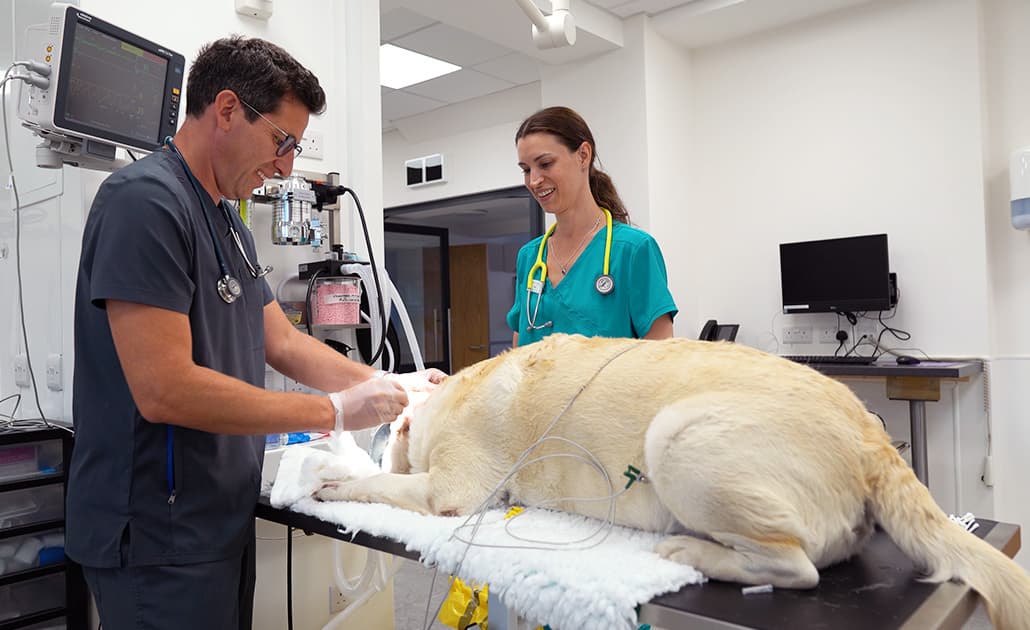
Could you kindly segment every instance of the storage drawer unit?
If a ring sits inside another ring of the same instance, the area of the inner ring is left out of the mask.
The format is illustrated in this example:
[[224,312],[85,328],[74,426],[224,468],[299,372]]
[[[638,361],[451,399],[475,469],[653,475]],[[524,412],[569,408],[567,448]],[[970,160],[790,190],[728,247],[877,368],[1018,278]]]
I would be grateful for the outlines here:
[[0,434],[0,630],[65,627],[69,630],[87,630],[88,593],[80,567],[66,559],[63,554],[65,462],[69,461],[73,443],[71,434],[61,429],[43,429],[23,430],[1,429]]

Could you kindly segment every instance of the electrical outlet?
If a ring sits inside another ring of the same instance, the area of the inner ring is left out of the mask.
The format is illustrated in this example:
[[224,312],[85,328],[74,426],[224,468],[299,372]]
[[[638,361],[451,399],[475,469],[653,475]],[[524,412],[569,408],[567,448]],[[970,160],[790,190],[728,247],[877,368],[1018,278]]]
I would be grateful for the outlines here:
[[323,150],[324,138],[322,132],[310,130],[307,130],[304,136],[301,138],[300,145],[302,149],[302,156],[313,159],[323,160]]
[[309,393],[310,391],[308,387],[303,384],[288,377],[284,377],[284,392],[303,393]]
[[13,366],[15,385],[22,388],[31,388],[31,378],[29,370],[27,355],[23,353],[14,356]]
[[784,327],[782,331],[783,344],[803,344],[812,342],[812,326],[794,326],[792,327]]
[[861,321],[856,328],[856,334],[858,339],[865,335],[868,340],[875,341],[877,332],[877,323]]
[[55,391],[62,391],[62,381],[63,377],[62,368],[62,354],[52,353],[47,356],[47,365],[46,369],[47,385],[50,390]]
[[839,342],[836,337],[838,330],[835,325],[830,327],[822,327],[818,329],[818,343],[825,344],[838,344]]
[[338,613],[346,608],[350,602],[335,585],[329,585],[329,610],[330,614]]
[[283,376],[275,370],[266,364],[265,377],[265,389],[269,391],[274,391],[278,392],[283,391]]

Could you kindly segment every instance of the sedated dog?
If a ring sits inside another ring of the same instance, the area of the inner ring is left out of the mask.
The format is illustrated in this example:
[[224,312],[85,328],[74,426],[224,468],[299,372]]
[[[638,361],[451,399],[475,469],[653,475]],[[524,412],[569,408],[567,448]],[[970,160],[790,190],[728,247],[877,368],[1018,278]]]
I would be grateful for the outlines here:
[[[320,499],[380,502],[433,515],[466,515],[479,509],[524,453],[545,434],[571,439],[595,455],[616,485],[629,464],[642,471],[649,483],[637,483],[615,499],[617,524],[671,534],[655,549],[661,556],[690,565],[714,579],[789,588],[813,588],[819,581],[818,570],[857,554],[878,522],[903,552],[928,573],[928,581],[964,580],[985,599],[992,623],[999,628],[1030,628],[1030,576],[1002,553],[950,521],[891,444],[881,424],[845,386],[807,367],[741,345],[676,339],[661,341],[592,338],[556,334],[481,362],[447,378],[410,420],[397,420],[390,448],[392,472],[356,480],[327,482],[317,493]],[[533,506],[565,497],[607,497],[614,491],[593,467],[569,457],[551,457],[521,469],[500,488],[502,501]],[[557,508],[601,519],[608,517],[609,501],[564,499]],[[545,440],[536,446],[531,458],[578,451],[561,440]]]

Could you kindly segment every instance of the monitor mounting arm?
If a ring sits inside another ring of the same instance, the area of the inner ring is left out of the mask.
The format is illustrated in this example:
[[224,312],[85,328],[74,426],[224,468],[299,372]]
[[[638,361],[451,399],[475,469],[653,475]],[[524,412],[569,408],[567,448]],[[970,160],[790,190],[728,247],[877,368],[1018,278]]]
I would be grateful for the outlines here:
[[550,16],[545,16],[532,0],[514,0],[533,23],[532,30],[533,40],[538,48],[545,49],[574,45],[576,40],[576,30],[575,21],[569,10],[570,0],[551,0],[552,12]]

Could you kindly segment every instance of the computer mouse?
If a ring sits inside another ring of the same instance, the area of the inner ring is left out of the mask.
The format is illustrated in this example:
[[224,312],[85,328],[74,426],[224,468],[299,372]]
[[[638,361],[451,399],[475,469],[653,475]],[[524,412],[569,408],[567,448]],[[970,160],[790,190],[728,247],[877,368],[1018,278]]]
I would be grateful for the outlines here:
[[905,355],[901,355],[896,357],[896,363],[900,365],[915,365],[921,363],[920,359],[913,356]]

